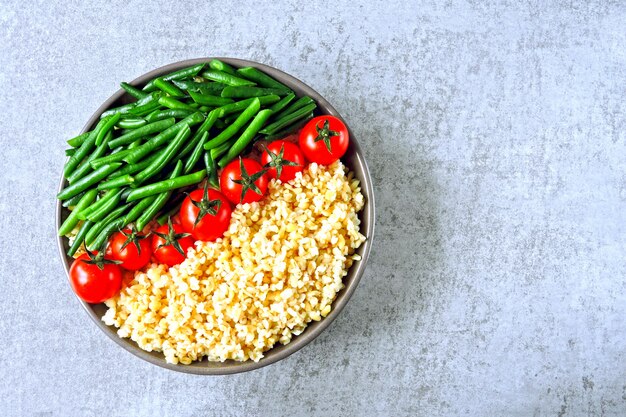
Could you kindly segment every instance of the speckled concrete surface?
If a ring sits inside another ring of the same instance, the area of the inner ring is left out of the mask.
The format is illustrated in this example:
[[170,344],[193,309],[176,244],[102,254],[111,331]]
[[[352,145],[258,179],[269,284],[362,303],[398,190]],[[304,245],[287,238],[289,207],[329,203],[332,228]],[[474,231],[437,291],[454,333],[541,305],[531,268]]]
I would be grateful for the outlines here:
[[[2,134],[0,225],[5,237],[0,242],[0,415],[71,416],[327,415],[626,416],[626,234],[626,5],[622,2],[501,2],[459,1],[419,3],[397,0],[365,5],[344,1],[328,9],[293,1],[267,6],[196,1],[151,3],[117,2],[99,6],[74,2],[0,0],[0,123]],[[342,316],[313,344],[282,362],[252,373],[223,377],[202,377],[173,373],[142,362],[106,339],[84,314],[67,285],[54,242],[54,195],[63,160],[64,140],[79,130],[97,106],[115,90],[116,83],[175,60],[209,55],[242,57],[268,63],[299,77],[328,98],[347,119],[366,152],[375,182],[378,207],[377,234],[368,271]]]

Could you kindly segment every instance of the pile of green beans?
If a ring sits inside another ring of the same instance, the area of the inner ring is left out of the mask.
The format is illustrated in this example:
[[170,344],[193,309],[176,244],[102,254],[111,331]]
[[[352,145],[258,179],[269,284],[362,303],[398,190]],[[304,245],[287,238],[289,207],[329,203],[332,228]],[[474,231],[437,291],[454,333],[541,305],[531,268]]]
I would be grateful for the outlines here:
[[212,187],[219,188],[217,171],[246,151],[256,139],[273,140],[285,135],[313,116],[317,104],[308,96],[299,97],[286,86],[256,68],[251,67],[235,68],[217,59],[173,72],[151,80],[142,87],[123,82],[119,85],[127,94],[126,103],[103,112],[95,128],[66,141],[70,147],[65,153],[69,157],[63,171],[67,184],[57,196],[70,211],[57,233],[62,236],[76,235],[68,253],[72,257],[83,244],[90,250],[102,249],[111,234],[133,223],[141,230],[154,220],[164,223],[179,208],[183,189],[195,186],[206,179]]

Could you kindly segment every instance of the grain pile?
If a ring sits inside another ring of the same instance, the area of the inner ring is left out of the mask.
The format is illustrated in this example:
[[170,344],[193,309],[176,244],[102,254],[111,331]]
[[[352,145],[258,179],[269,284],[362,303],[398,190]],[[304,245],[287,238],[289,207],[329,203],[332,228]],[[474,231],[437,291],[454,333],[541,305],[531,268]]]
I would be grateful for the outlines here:
[[330,166],[311,165],[289,183],[270,182],[268,196],[258,203],[240,205],[234,210],[229,230],[217,242],[199,242],[190,250],[184,263],[171,268],[153,263],[146,271],[136,273],[134,280],[114,298],[105,302],[109,308],[102,320],[107,324],[118,327],[118,335],[135,341],[143,350],[163,352],[168,362],[188,364],[205,356],[211,361],[238,360],[260,360],[265,352],[277,342],[285,344],[302,332],[310,321],[319,321],[329,313],[337,292],[343,288],[343,278],[358,255],[353,253],[366,239],[360,234],[358,214],[364,203],[359,184],[339,161]]

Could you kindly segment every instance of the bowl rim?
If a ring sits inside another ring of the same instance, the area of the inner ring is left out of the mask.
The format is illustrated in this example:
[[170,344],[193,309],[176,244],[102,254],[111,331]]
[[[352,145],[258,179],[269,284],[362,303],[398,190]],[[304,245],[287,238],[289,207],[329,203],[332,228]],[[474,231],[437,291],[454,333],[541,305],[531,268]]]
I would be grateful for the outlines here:
[[[118,345],[135,356],[157,366],[178,372],[202,375],[227,375],[255,370],[277,362],[297,352],[316,338],[332,323],[341,312],[351,297],[359,283],[364,272],[371,249],[375,228],[375,204],[373,187],[369,169],[363,151],[354,135],[346,122],[350,137],[350,146],[354,148],[355,155],[363,169],[363,180],[360,187],[366,190],[367,196],[362,216],[368,218],[368,229],[360,232],[368,238],[362,243],[363,251],[360,259],[349,269],[356,268],[352,281],[348,283],[333,302],[333,307],[329,315],[320,321],[316,328],[311,329],[307,328],[302,334],[294,338],[279,352],[265,356],[257,362],[250,360],[242,362],[228,361],[229,366],[209,367],[197,367],[181,364],[170,364],[142,349],[131,339],[119,337],[115,332],[106,331],[110,329],[87,303],[75,296],[97,327]],[[297,87],[315,100],[325,113],[344,119],[327,100],[305,83],[291,75],[268,65],[245,59],[222,57],[205,57],[178,61],[154,69],[136,78],[128,84],[135,86],[144,85],[148,80],[173,71],[200,63],[207,63],[213,59],[218,59],[226,63],[237,67],[252,66],[286,83]],[[97,108],[81,130],[80,134],[89,130],[97,121],[102,113],[114,103],[125,95],[125,91],[120,88]],[[57,236],[57,245],[69,285],[69,271],[70,265],[64,249],[63,236]],[[55,222],[56,230],[59,229],[64,208],[60,200],[56,199]],[[57,192],[62,190],[66,182],[62,173]],[[271,352],[273,348],[265,352]]]

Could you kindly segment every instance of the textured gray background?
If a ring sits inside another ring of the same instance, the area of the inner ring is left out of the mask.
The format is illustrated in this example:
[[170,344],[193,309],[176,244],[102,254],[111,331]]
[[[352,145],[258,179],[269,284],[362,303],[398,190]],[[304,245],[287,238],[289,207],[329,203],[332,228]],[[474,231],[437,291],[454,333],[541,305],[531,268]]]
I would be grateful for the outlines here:
[[[626,206],[626,4],[603,2],[499,2],[459,1],[418,3],[391,0],[375,6],[346,2],[326,9],[295,0],[271,6],[194,1],[153,3],[148,8],[134,1],[84,6],[82,2],[0,1],[0,174],[0,226],[4,235],[0,244],[0,415],[70,416],[329,415],[626,416],[626,268],[624,263]],[[314,343],[284,361],[252,373],[221,377],[199,377],[170,372],[140,361],[104,337],[83,312],[67,285],[54,242],[54,195],[63,161],[64,140],[76,133],[100,103],[116,90],[116,84],[172,61],[210,55],[248,58],[276,66],[304,80],[329,99],[349,122],[365,150],[375,183],[378,208],[377,233],[369,266],[361,284],[342,316]]]

